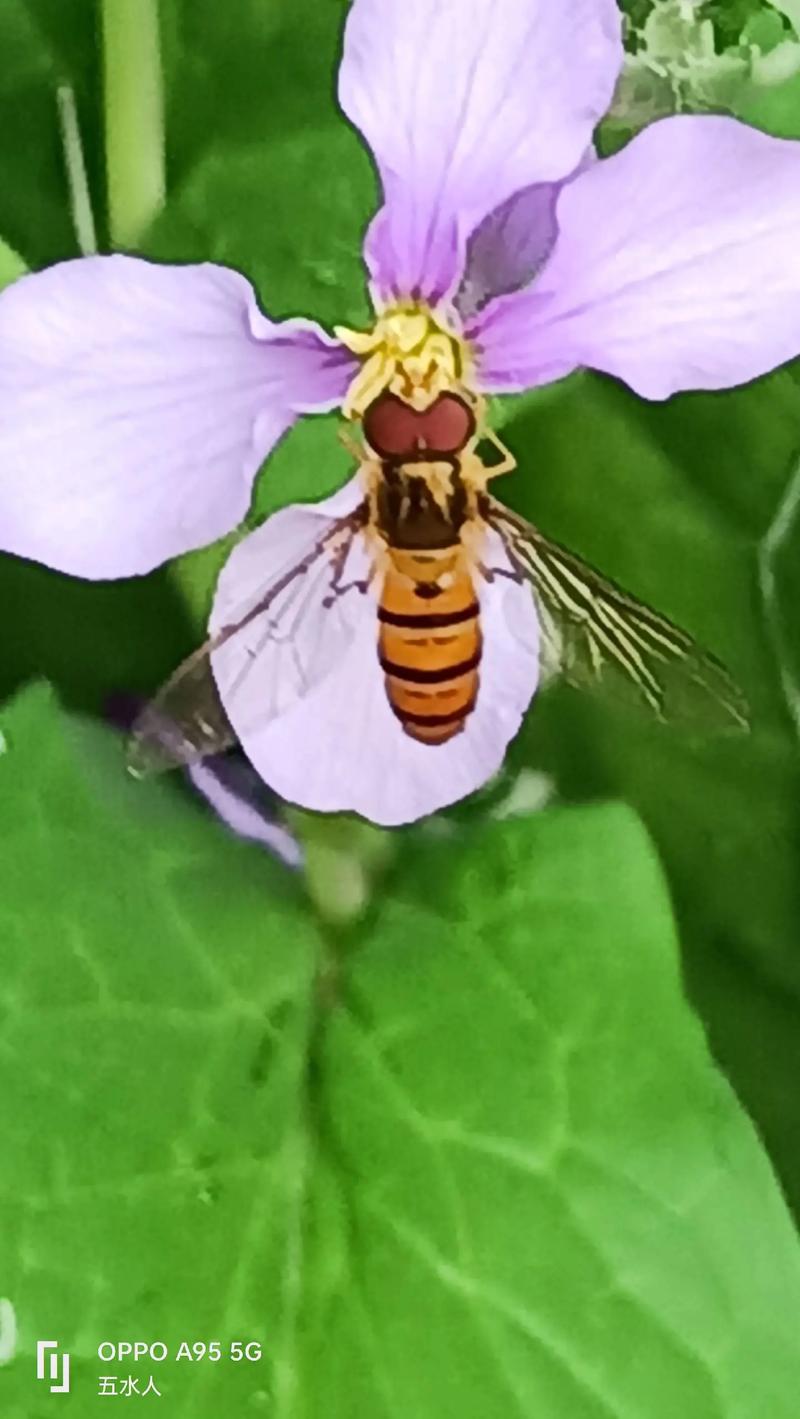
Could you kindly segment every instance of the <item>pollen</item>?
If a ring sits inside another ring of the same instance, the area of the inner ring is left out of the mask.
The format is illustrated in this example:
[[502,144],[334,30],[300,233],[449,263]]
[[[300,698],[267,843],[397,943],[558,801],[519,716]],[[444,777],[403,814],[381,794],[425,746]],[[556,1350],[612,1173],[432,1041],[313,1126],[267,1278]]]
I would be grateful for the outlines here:
[[364,332],[336,326],[335,335],[348,349],[362,360],[362,366],[349,388],[342,406],[345,418],[358,419],[375,399],[386,390],[398,395],[418,410],[426,410],[442,393],[469,388],[472,363],[468,346],[462,337],[449,328],[426,306],[414,303],[390,307],[380,314],[373,328]]

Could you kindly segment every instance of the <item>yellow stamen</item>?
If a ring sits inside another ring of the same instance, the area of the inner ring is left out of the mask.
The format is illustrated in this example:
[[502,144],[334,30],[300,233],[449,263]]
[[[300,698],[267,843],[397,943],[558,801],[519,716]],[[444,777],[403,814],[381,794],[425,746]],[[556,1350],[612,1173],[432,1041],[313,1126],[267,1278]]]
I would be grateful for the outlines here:
[[362,367],[349,388],[343,406],[345,418],[359,419],[371,402],[385,390],[396,393],[417,409],[424,410],[444,391],[461,389],[470,382],[471,362],[466,342],[458,335],[444,327],[427,307],[418,304],[390,307],[379,316],[372,330],[364,332],[342,327],[335,327],[336,337],[363,361]]

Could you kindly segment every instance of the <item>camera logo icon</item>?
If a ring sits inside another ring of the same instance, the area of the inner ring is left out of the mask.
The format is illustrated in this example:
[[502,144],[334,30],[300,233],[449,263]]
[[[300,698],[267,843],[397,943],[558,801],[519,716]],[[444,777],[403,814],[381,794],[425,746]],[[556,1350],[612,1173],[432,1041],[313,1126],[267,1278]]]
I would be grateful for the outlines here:
[[36,1346],[37,1368],[37,1379],[49,1382],[50,1393],[68,1393],[70,1389],[70,1357],[68,1353],[60,1351],[56,1341],[39,1340]]

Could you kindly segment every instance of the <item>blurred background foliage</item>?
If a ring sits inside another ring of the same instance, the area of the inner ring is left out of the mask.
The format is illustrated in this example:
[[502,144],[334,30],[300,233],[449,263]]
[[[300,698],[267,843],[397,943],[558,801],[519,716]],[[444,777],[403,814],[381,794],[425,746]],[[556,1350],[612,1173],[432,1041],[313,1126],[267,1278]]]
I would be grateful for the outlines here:
[[[504,784],[446,815],[452,831],[468,833],[525,770],[546,773],[563,801],[621,798],[638,810],[658,847],[677,909],[688,987],[721,1065],[758,1126],[788,1198],[800,1210],[800,687],[800,390],[796,367],[722,395],[687,395],[648,405],[608,378],[582,373],[549,390],[498,403],[497,414],[520,468],[502,494],[546,531],[693,632],[729,664],[752,701],[754,726],[749,738],[721,742],[672,733],[556,688],[538,700],[513,748]],[[141,254],[166,261],[217,260],[246,271],[272,316],[307,312],[326,322],[360,323],[367,315],[359,239],[376,199],[375,179],[361,143],[336,112],[333,81],[345,0],[239,0],[233,5],[164,0],[161,11],[167,146],[167,201],[136,247]],[[143,579],[91,586],[6,556],[0,560],[0,597],[5,611],[0,690],[7,697],[32,676],[47,676],[68,706],[97,715],[112,691],[151,692],[200,638],[211,586],[226,549],[217,547]],[[74,93],[100,246],[108,250],[99,15],[90,0],[29,0],[0,7],[0,235],[31,269],[77,254],[55,92],[66,84]],[[800,0],[706,0],[624,0],[629,61],[599,143],[607,153],[664,112],[723,110],[782,136],[800,138]],[[340,484],[349,470],[331,419],[307,420],[284,440],[257,489],[251,523],[286,502],[321,497]],[[400,861],[419,850],[412,832],[398,835]],[[18,274],[11,254],[5,277]]]

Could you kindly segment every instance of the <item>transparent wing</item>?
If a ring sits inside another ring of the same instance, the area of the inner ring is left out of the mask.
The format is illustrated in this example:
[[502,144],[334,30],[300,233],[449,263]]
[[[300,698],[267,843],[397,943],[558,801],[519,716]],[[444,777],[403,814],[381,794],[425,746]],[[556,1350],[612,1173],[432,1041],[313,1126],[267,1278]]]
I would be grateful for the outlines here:
[[536,528],[489,496],[484,510],[487,521],[502,536],[513,574],[532,584],[540,620],[542,679],[561,674],[574,687],[592,689],[648,707],[662,720],[702,729],[745,729],[748,725],[748,705],[724,666],[664,617],[620,589],[567,550],[545,538]]
[[[231,721],[239,728],[266,722],[323,679],[350,643],[369,588],[372,565],[362,534],[366,521],[366,504],[361,504],[351,513],[335,519],[322,518],[310,508],[290,508],[276,514],[235,548],[220,580],[212,637],[180,666],[135,721],[127,749],[128,769],[138,777],[197,762],[232,746],[240,738]],[[241,595],[238,610],[220,621],[220,606],[225,607],[226,579]],[[264,583],[263,566],[273,567],[271,578]],[[284,551],[283,560],[274,556],[278,546]]]

